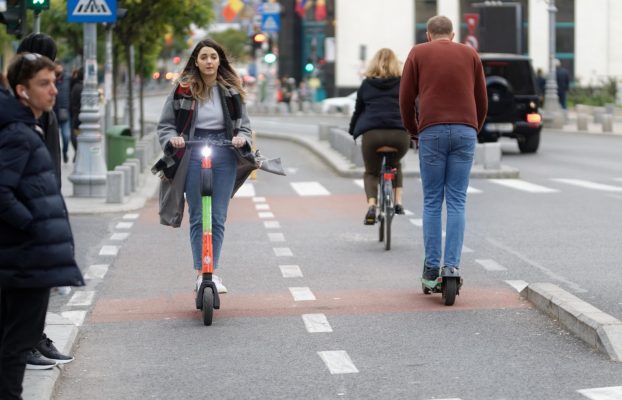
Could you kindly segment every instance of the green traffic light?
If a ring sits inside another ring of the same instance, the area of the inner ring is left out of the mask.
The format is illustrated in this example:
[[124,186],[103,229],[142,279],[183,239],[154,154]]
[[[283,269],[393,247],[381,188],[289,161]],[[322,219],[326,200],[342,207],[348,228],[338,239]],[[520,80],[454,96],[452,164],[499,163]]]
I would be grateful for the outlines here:
[[50,5],[50,1],[48,0],[28,0],[26,3],[27,8],[30,9],[39,11],[41,10],[45,10],[49,9]]
[[311,63],[307,63],[304,68],[305,68],[306,73],[307,72],[313,72],[314,68],[314,65]]
[[264,60],[267,64],[271,64],[275,62],[277,58],[278,57],[274,54],[272,53],[268,53],[264,55]]

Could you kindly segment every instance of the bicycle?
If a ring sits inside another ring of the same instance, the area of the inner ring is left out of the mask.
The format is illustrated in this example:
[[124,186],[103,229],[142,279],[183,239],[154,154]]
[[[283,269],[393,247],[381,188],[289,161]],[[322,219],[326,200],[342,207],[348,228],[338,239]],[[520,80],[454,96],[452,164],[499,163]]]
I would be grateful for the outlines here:
[[385,242],[385,250],[390,250],[391,246],[391,225],[395,212],[395,206],[393,180],[395,179],[397,169],[389,165],[393,158],[392,156],[398,152],[398,149],[388,146],[382,146],[375,151],[382,157],[379,181],[378,186],[378,208],[379,212],[378,216],[379,226],[379,242]]

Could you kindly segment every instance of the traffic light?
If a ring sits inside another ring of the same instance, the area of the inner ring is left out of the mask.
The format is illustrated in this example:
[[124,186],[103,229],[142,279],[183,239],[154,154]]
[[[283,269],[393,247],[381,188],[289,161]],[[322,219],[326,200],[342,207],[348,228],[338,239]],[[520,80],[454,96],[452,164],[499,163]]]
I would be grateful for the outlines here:
[[268,63],[266,64],[271,64],[275,62],[277,58],[277,57],[274,53],[270,52],[264,55],[264,62]]
[[309,61],[304,65],[305,72],[310,73],[312,73],[313,72],[315,68],[314,64],[310,61]]
[[262,48],[264,42],[268,39],[266,35],[263,33],[256,33],[251,36],[252,47],[254,51],[259,50]]
[[0,22],[6,25],[6,30],[8,34],[14,35],[19,38],[26,33],[26,12],[25,5],[23,0],[6,0],[6,10],[0,13]]
[[26,0],[26,8],[29,9],[33,10],[37,13],[41,11],[42,10],[48,10],[50,7],[50,0]]

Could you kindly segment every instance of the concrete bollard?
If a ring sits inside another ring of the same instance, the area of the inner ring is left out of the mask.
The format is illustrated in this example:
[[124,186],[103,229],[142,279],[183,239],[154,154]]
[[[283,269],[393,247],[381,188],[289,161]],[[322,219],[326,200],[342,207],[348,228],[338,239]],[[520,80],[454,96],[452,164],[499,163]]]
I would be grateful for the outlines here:
[[142,173],[147,164],[145,147],[140,144],[137,144],[135,148],[135,158],[139,160],[140,162],[140,168],[141,168],[139,172]]
[[606,105],[605,103],[605,113],[610,115],[614,115],[615,113],[615,104],[611,103],[607,103]]
[[604,114],[605,116],[605,111],[606,111],[604,107],[594,107],[593,112],[594,123],[598,123],[598,124],[602,123],[603,117]]
[[131,192],[133,192],[137,190],[138,186],[138,173],[139,175],[138,163],[135,161],[131,161],[127,160],[123,165],[130,167],[131,173],[131,183],[130,188]]
[[123,172],[119,171],[108,171],[106,177],[106,203],[123,203],[124,199],[124,176]]
[[479,166],[484,166],[484,148],[483,144],[478,143],[475,149],[474,160],[473,164]]
[[303,101],[302,104],[302,112],[306,114],[306,113],[310,113],[312,111],[311,108],[311,103],[307,101]]
[[602,131],[605,132],[613,132],[613,116],[610,114],[604,114],[602,117]]
[[580,131],[587,131],[588,129],[588,115],[584,113],[578,113],[577,116],[577,129]]
[[131,167],[127,165],[119,165],[115,167],[115,171],[121,171],[124,175],[124,195],[129,196],[132,190],[131,191],[132,178],[131,171]]
[[501,146],[499,142],[493,143],[484,143],[483,145],[484,149],[483,154],[484,164],[483,162],[484,169],[500,169],[501,163]]
[[329,140],[329,135],[332,127],[330,125],[324,124],[319,124],[318,127],[318,139],[321,140]]

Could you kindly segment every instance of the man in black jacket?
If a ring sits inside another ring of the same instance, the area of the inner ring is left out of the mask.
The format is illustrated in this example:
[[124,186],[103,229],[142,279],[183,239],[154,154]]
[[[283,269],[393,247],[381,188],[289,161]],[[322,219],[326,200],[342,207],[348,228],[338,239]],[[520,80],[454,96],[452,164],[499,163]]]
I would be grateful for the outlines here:
[[47,58],[35,53],[24,53],[16,55],[9,66],[7,77],[15,98],[5,89],[0,89],[0,162],[0,399],[20,399],[27,354],[41,340],[51,287],[85,285],[74,257],[74,242],[65,206],[54,171],[54,164],[44,141],[43,132],[36,122],[43,113],[51,111],[57,94],[53,62]]

